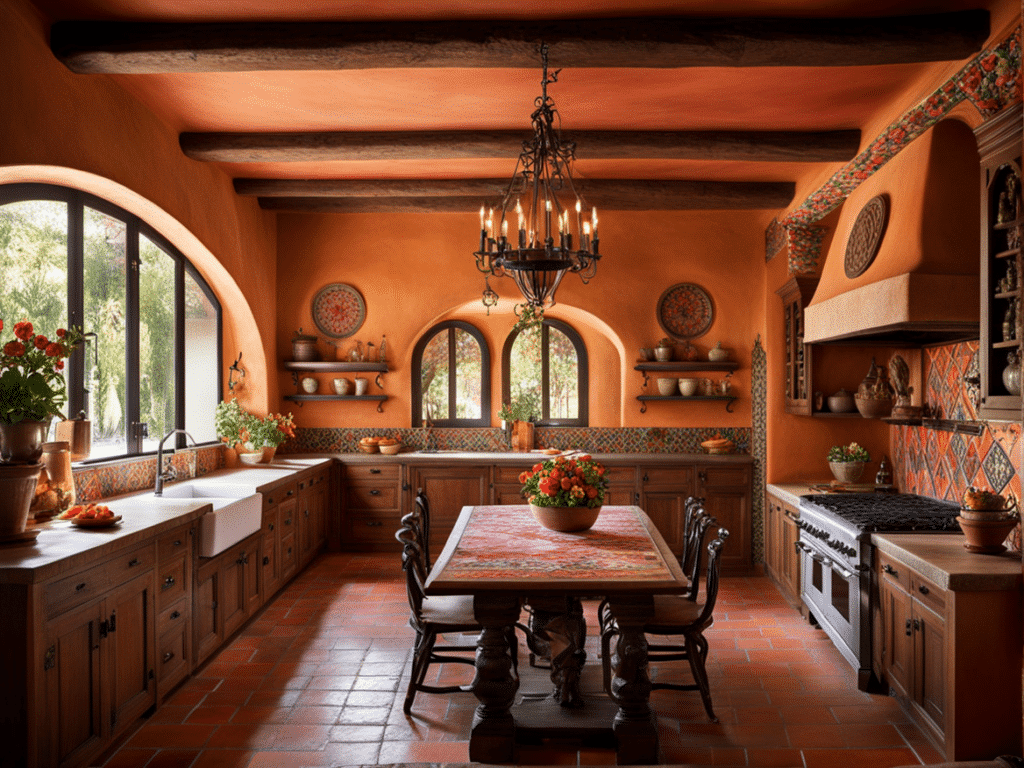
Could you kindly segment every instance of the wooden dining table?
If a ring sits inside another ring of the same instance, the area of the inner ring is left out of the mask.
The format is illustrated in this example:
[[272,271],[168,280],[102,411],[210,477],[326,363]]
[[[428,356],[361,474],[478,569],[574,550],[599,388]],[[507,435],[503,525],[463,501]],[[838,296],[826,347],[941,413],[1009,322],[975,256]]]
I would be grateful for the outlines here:
[[[689,583],[677,560],[648,516],[637,506],[604,506],[594,526],[584,532],[562,533],[546,529],[537,522],[526,505],[465,506],[425,585],[426,595],[473,595],[475,616],[482,628],[478,640],[472,689],[479,702],[470,733],[469,759],[478,763],[513,763],[517,736],[586,738],[605,734],[614,741],[619,765],[655,764],[660,761],[656,716],[651,707],[647,643],[643,628],[653,612],[653,595],[685,593]],[[612,656],[612,678],[609,695],[584,693],[580,689],[586,631],[580,599],[604,597],[620,631]],[[509,630],[519,619],[525,603],[530,606],[535,634],[550,649],[552,693],[516,701],[520,682]]]

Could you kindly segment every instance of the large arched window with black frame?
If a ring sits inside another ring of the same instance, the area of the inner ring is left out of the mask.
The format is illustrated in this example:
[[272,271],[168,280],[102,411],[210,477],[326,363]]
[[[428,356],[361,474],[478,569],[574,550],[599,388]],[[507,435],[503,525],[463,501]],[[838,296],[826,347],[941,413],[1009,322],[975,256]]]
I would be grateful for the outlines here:
[[532,413],[531,421],[540,426],[589,426],[588,389],[588,360],[586,348],[582,338],[570,325],[560,320],[545,318],[542,323],[515,330],[507,337],[502,354],[502,381],[503,403],[510,403],[514,399],[527,404]]
[[417,427],[428,421],[435,426],[450,427],[490,427],[490,392],[491,388],[490,355],[486,340],[479,330],[465,321],[443,321],[430,328],[418,341],[413,351],[412,426]]
[[59,185],[29,183],[0,185],[0,317],[9,323],[26,318],[42,333],[64,326],[79,326],[96,335],[69,359],[65,373],[68,395],[67,412],[71,417],[83,411],[92,423],[92,460],[154,452],[161,438],[172,429],[186,429],[199,443],[216,441],[213,412],[221,397],[221,308],[215,294],[181,252],[138,216],[92,194]]

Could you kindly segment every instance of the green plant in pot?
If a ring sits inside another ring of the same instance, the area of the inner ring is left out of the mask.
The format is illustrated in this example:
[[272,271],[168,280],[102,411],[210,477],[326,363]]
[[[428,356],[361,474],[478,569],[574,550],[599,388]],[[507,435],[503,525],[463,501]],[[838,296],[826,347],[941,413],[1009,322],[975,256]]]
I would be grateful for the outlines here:
[[[533,436],[532,438],[533,424],[540,414],[539,393],[519,390],[508,402],[503,403],[498,415],[501,420],[507,441],[512,448],[520,450],[519,443],[528,441],[530,445],[526,450],[532,448]],[[529,435],[524,434],[520,438],[520,433],[529,431]]]
[[[244,442],[245,446],[253,451],[259,451],[264,453],[266,460],[272,457],[274,450],[290,437],[294,436],[294,424],[292,415],[290,413],[286,416],[279,414],[269,414],[263,417],[247,414],[245,428],[248,434],[248,439]],[[266,449],[271,449],[269,456]]]
[[855,483],[863,473],[866,463],[871,460],[867,450],[855,442],[852,442],[848,445],[832,446],[827,455],[827,460],[835,479],[843,483]]
[[[62,411],[67,401],[66,381],[62,372],[65,366],[65,361],[83,341],[84,337],[80,329],[57,329],[53,339],[35,331],[31,322],[23,320],[14,324],[13,339],[6,341],[0,350],[0,463],[23,463],[34,464],[39,461],[51,418],[55,416],[63,418]],[[5,326],[0,318],[0,332]]]

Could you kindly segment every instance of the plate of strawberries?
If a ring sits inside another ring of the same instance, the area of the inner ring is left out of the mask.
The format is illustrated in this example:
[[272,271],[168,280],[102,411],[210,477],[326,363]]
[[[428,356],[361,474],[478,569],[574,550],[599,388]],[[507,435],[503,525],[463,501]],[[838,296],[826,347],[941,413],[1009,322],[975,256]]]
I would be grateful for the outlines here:
[[108,506],[100,504],[89,504],[87,505],[74,505],[60,515],[58,519],[70,520],[72,524],[81,527],[99,528],[115,526],[122,520],[122,515],[116,515]]

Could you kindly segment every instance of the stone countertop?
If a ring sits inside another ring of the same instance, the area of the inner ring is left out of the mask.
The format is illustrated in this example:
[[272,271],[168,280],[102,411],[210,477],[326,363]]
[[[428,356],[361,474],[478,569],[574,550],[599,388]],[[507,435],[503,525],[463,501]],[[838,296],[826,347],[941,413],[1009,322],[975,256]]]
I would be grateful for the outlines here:
[[769,484],[766,487],[768,492],[792,506],[799,507],[800,503],[800,496],[824,492],[819,490],[811,490],[815,486],[828,483],[830,481],[823,481],[819,483],[791,483]]
[[[44,581],[64,573],[72,572],[109,556],[120,550],[141,544],[177,527],[192,522],[211,510],[210,503],[201,499],[167,499],[157,502],[151,490],[104,499],[100,502],[106,505],[123,518],[117,525],[107,528],[79,528],[69,521],[53,520],[29,527],[39,529],[40,533],[34,542],[0,546],[0,583],[17,583],[26,584]],[[220,470],[196,479],[213,483],[220,481],[233,485],[253,484],[255,491],[260,491],[305,470],[330,463],[331,458],[315,457],[288,457],[271,464]]]
[[1022,588],[1022,565],[1020,555],[1005,552],[997,555],[973,553],[964,548],[965,537],[959,533],[887,533],[871,535],[871,542],[885,554],[919,573],[942,588],[953,591],[990,591]]
[[[529,452],[492,452],[446,451],[428,452],[416,450],[390,456],[377,453],[369,454],[361,453],[303,454],[307,456],[330,457],[346,463],[378,463],[382,462],[423,464],[453,462],[463,463],[527,465],[547,460],[556,456],[535,451]],[[622,464],[676,464],[680,462],[698,462],[703,464],[732,465],[744,465],[753,463],[753,457],[746,454],[714,455],[698,453],[590,453],[595,460],[611,465]]]

